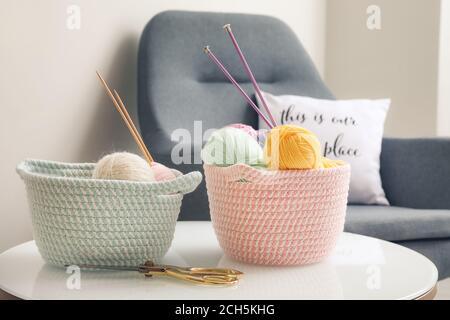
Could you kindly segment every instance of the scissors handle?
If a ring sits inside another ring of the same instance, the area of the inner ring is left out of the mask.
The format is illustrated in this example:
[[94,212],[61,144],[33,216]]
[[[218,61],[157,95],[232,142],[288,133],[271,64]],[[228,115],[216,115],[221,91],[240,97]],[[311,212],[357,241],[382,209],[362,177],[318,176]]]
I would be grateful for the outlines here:
[[160,266],[154,265],[150,262],[147,262],[139,268],[139,271],[143,273],[147,276],[158,276],[164,275],[183,280],[200,284],[215,285],[225,285],[237,283],[243,273],[237,270],[221,268],[200,268],[182,267],[167,265]]

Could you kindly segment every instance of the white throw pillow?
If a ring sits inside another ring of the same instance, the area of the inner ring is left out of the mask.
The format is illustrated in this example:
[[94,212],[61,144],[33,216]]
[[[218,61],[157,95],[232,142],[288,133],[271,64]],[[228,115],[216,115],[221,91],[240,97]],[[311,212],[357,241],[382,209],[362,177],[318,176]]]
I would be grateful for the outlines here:
[[[322,145],[324,156],[333,159],[341,159],[351,164],[351,176],[349,196],[349,202],[357,204],[374,204],[389,205],[383,189],[380,174],[380,157],[385,118],[390,105],[390,99],[374,100],[326,100],[300,96],[287,95],[277,96],[266,93],[262,93],[278,124],[295,124],[310,130],[317,135]],[[260,119],[259,128],[268,128],[264,121]],[[258,98],[258,106],[263,106]]]

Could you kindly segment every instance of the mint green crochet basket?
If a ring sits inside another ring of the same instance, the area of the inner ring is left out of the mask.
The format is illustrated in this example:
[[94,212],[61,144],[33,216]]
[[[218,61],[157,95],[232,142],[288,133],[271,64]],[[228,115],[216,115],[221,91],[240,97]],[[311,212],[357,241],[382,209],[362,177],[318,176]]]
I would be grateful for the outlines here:
[[202,179],[201,173],[197,171],[183,175],[178,171],[174,170],[177,177],[172,181],[152,182],[122,181],[116,180],[101,180],[90,178],[95,164],[72,164],[39,160],[26,160],[17,165],[17,171],[25,183],[31,212],[34,238],[41,255],[48,263],[61,266],[68,265],[90,264],[116,266],[133,266],[141,264],[147,260],[157,261],[165,255],[171,245],[183,195],[194,191]]

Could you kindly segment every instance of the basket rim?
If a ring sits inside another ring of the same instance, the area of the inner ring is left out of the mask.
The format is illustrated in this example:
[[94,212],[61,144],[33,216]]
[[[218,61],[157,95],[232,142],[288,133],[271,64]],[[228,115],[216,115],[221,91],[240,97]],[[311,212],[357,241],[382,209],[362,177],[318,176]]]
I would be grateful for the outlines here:
[[46,168],[48,171],[53,169],[48,167],[54,166],[53,170],[66,169],[81,170],[93,170],[95,163],[69,163],[58,161],[28,158],[20,162],[16,167],[16,171],[23,180],[43,180],[51,182],[57,182],[65,184],[72,184],[77,187],[87,187],[115,189],[132,188],[134,190],[157,191],[164,191],[172,189],[182,189],[178,192],[183,193],[185,189],[195,189],[202,180],[202,175],[199,171],[195,171],[184,174],[177,170],[171,169],[176,175],[175,179],[164,181],[150,181],[114,180],[98,179],[82,177],[67,177],[47,174],[41,172],[37,172],[36,168]]
[[294,174],[301,176],[320,175],[332,175],[349,172],[350,170],[350,165],[347,161],[345,164],[336,167],[330,168],[304,169],[275,170],[273,170],[266,168],[256,168],[247,164],[243,163],[239,163],[228,166],[217,166],[204,163],[203,165],[206,174],[206,169],[210,170],[214,170],[224,175],[234,174],[238,171],[246,172],[250,173],[254,175],[265,177],[276,177],[278,178],[286,176],[291,176]]

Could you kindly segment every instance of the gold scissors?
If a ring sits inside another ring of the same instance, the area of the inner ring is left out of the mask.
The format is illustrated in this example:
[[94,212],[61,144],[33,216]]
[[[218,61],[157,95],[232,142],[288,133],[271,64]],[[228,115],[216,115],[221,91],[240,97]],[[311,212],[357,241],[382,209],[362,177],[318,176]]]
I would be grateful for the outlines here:
[[79,265],[80,268],[100,269],[124,271],[136,271],[143,274],[147,277],[158,276],[166,276],[191,282],[199,284],[214,285],[227,285],[236,284],[243,274],[242,272],[234,269],[222,268],[185,267],[174,266],[170,265],[156,265],[151,261],[147,261],[143,264],[135,267],[117,267],[101,265]]

